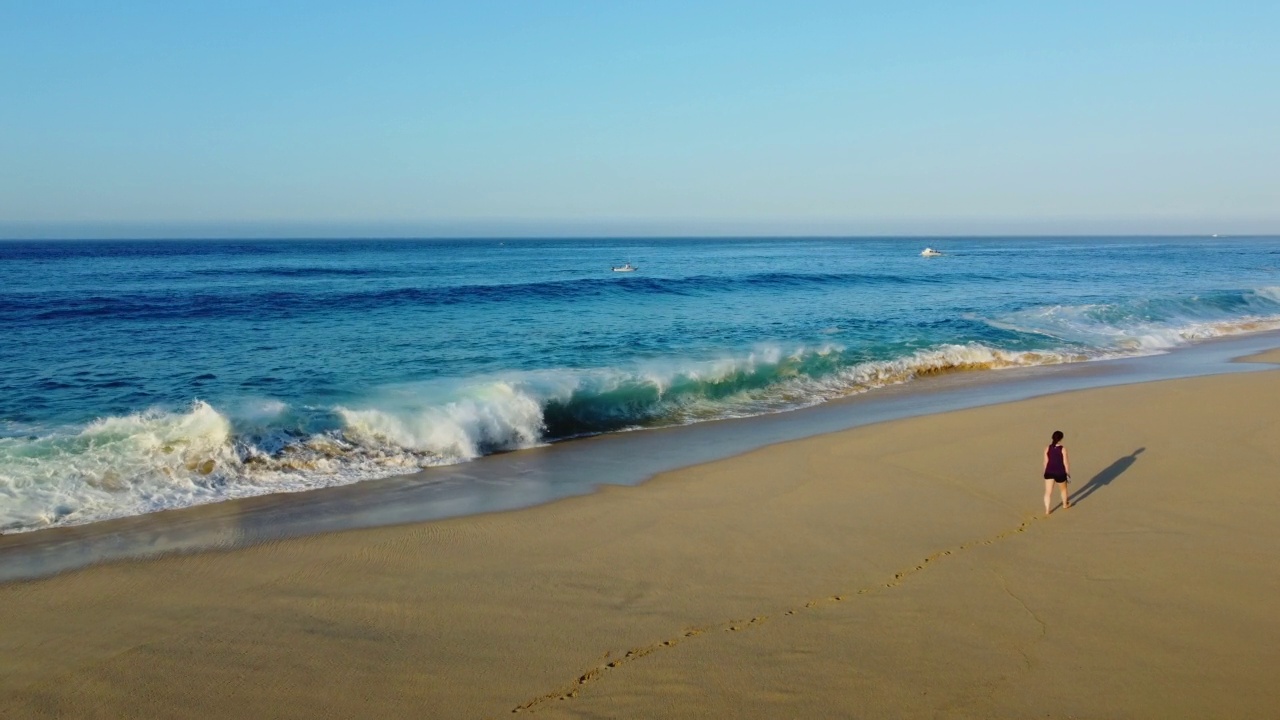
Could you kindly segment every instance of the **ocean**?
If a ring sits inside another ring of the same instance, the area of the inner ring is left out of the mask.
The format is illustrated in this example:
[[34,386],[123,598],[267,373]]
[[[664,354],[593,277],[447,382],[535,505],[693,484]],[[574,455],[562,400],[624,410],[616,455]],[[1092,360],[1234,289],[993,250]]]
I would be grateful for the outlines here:
[[[88,523],[235,498],[356,483],[571,439],[794,411],[938,374],[1072,363],[1163,353],[1202,340],[1280,328],[1280,238],[898,238],[119,241],[0,242],[0,533]],[[926,245],[944,254],[921,258]],[[637,272],[611,271],[629,261]]]

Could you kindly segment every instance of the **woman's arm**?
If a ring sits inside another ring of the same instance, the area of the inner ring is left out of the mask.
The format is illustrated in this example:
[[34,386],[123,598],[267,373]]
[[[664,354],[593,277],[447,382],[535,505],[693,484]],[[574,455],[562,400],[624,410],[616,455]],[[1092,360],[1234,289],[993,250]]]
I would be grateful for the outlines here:
[[1047,446],[1044,452],[1042,473],[1047,472],[1048,468],[1049,458],[1049,450]]
[[1067,449],[1063,446],[1062,453],[1064,472],[1068,475],[1070,475],[1070,467],[1068,454]]

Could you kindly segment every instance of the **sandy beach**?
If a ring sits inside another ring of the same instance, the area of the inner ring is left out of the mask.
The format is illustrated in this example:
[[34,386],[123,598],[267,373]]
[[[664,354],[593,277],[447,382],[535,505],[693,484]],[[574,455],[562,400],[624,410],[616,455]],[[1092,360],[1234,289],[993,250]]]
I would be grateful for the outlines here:
[[[1280,615],[1280,525],[1274,485],[1280,465],[1280,370],[1104,388],[887,423],[765,448],[745,455],[663,475],[647,483],[513,512],[285,540],[244,549],[117,563],[0,587],[0,717],[498,717],[517,712],[551,718],[1024,717],[1080,718],[1269,717],[1280,715]],[[1072,462],[1073,507],[1042,518],[1040,453],[1054,429],[1064,430]]]

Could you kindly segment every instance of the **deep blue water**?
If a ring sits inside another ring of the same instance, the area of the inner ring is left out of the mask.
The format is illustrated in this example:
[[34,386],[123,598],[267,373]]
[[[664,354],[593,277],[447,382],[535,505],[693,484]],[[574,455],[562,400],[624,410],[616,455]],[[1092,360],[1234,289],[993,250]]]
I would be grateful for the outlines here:
[[[575,436],[796,409],[935,372],[984,370],[1159,352],[1205,338],[1280,327],[1280,238],[1007,238],[999,239],[755,239],[96,242],[0,242],[0,530],[28,530],[250,495],[359,481]],[[919,257],[926,244],[945,252],[941,258]],[[610,271],[627,260],[640,269],[632,274]]]

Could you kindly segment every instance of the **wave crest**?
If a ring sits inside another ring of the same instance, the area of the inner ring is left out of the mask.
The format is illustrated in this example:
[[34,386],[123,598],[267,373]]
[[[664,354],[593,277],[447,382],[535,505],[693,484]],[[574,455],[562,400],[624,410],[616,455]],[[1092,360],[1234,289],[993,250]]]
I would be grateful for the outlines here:
[[1027,349],[1002,348],[978,342],[945,344],[919,350],[907,347],[847,348],[837,344],[762,346],[741,355],[705,360],[646,361],[627,368],[558,369],[381,388],[361,402],[327,408],[296,408],[270,398],[243,402],[241,407],[221,411],[200,400],[181,411],[154,410],[97,420],[73,430],[50,431],[7,423],[0,438],[0,532],[81,523],[270,492],[305,490],[407,472],[428,466],[464,462],[489,453],[598,433],[676,425],[791,410],[928,376],[1072,362],[1156,352],[1199,339],[1280,328],[1280,286],[1168,300],[1032,308],[984,322],[1009,333],[1007,342]]
[[1057,305],[1031,308],[988,321],[993,327],[1050,337],[1056,340],[1095,348],[1129,352],[1160,352],[1195,341],[1252,332],[1280,329],[1280,287],[1263,287],[1249,290],[1218,292],[1204,295],[1136,300],[1111,304]]

